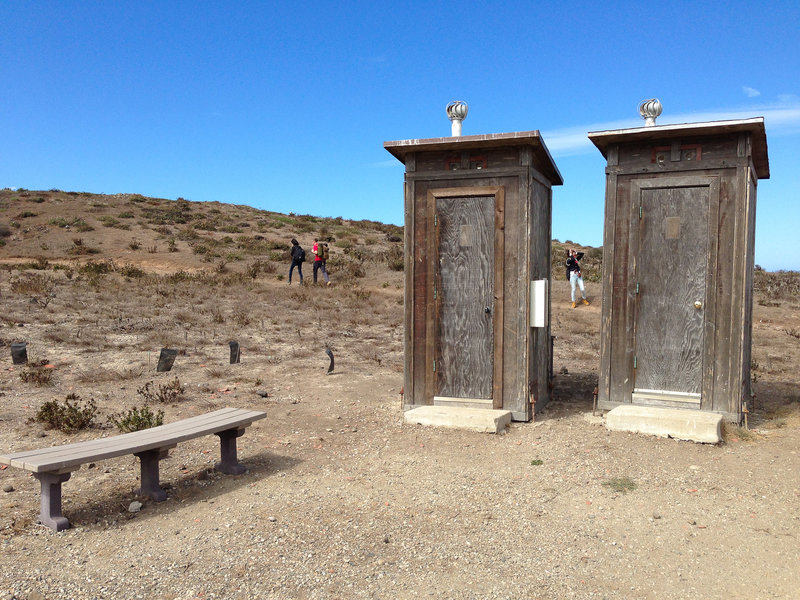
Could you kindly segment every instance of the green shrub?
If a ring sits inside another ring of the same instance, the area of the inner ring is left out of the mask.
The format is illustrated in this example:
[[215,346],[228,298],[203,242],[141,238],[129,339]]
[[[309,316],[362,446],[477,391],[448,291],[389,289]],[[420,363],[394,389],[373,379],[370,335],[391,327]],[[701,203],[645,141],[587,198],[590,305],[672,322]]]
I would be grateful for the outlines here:
[[78,268],[80,273],[90,275],[103,275],[113,271],[114,267],[113,263],[109,261],[105,262],[98,262],[90,261]]
[[97,410],[95,401],[91,399],[83,403],[80,397],[75,394],[68,394],[63,404],[55,400],[45,402],[39,410],[34,418],[36,422],[44,423],[48,429],[57,429],[65,433],[72,433],[92,426]]
[[135,407],[123,413],[112,414],[108,418],[108,423],[114,426],[120,431],[124,433],[138,431],[162,425],[164,418],[164,410],[159,410],[154,414],[147,405],[140,408]]
[[119,220],[113,217],[109,216],[101,216],[98,220],[106,227],[110,227],[125,230],[130,230],[130,224],[120,222]]
[[76,230],[79,232],[85,232],[92,231],[95,229],[81,218],[66,219],[62,217],[50,219],[49,224],[64,228],[71,228]]
[[141,269],[133,265],[128,264],[120,268],[119,271],[123,276],[130,278],[140,278],[144,276],[145,272]]
[[148,382],[136,391],[147,403],[161,403],[165,404],[174,403],[184,399],[184,393],[185,389],[177,377],[167,384],[159,385],[157,390],[155,389],[152,381]]

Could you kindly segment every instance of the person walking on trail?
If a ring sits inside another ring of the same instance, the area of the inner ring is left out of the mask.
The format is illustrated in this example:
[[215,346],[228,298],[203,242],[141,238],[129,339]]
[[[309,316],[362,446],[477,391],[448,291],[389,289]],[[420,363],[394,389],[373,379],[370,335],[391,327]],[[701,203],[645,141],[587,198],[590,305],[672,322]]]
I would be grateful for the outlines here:
[[573,309],[577,307],[576,296],[576,284],[581,292],[583,304],[588,305],[590,304],[586,297],[585,288],[579,261],[583,258],[584,252],[577,252],[573,249],[568,250],[568,257],[566,261],[566,274],[570,282],[571,290],[571,305]]
[[315,237],[312,248],[312,252],[315,256],[313,267],[313,283],[317,284],[317,274],[318,270],[321,270],[324,280],[329,287],[331,284],[326,267],[326,263],[329,255],[329,251],[327,243],[319,243]]
[[303,283],[302,264],[305,260],[305,252],[297,240],[293,238],[291,241],[292,245],[291,252],[291,258],[292,260],[289,272],[288,284],[291,284],[293,272],[296,266],[297,268],[301,286]]

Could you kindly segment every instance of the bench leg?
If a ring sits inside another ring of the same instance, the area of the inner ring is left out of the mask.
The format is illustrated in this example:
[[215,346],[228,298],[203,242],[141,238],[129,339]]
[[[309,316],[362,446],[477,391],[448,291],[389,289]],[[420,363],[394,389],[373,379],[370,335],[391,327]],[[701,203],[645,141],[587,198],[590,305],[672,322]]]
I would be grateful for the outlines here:
[[156,449],[134,454],[140,459],[141,467],[141,487],[135,492],[139,495],[150,497],[153,500],[158,502],[166,500],[167,494],[160,486],[159,469],[159,461],[168,456],[168,449]]
[[72,472],[62,473],[33,473],[34,477],[40,481],[41,487],[41,503],[40,522],[44,525],[52,529],[57,532],[69,528],[70,524],[67,518],[62,515],[61,490],[61,484],[70,478]]
[[246,468],[238,462],[237,454],[236,439],[244,434],[245,428],[236,428],[215,433],[220,439],[221,461],[215,465],[214,469],[227,474],[241,474],[245,472]]

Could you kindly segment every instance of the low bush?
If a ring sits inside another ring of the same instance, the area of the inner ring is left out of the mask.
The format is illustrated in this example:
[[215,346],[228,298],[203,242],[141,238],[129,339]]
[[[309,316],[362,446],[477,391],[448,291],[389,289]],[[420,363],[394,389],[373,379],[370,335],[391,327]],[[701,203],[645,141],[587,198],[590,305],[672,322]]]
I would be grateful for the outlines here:
[[140,407],[135,407],[123,413],[119,413],[113,414],[108,417],[108,423],[124,433],[138,431],[162,425],[164,418],[164,410],[158,410],[155,414],[147,405]]
[[67,253],[71,255],[87,255],[98,254],[101,250],[84,245],[82,238],[73,238],[73,246],[68,249]]
[[21,380],[26,383],[30,383],[39,387],[49,386],[52,382],[53,370],[36,365],[29,364],[25,368],[19,375]]
[[97,412],[97,407],[95,402],[92,398],[84,403],[77,394],[68,394],[63,404],[55,400],[45,402],[35,415],[34,421],[42,423],[49,429],[57,429],[65,433],[72,433],[79,430],[91,427],[94,423],[94,418]]
[[120,268],[119,271],[123,276],[130,278],[140,278],[145,276],[145,272],[140,268],[133,265],[127,264]]
[[62,217],[50,219],[49,224],[63,228],[74,229],[80,232],[94,231],[94,228],[81,218],[66,219]]
[[800,272],[794,271],[782,271],[770,272],[762,270],[756,270],[754,274],[754,280],[753,282],[754,290],[760,297],[759,303],[763,304],[762,300],[767,301],[784,300],[796,298],[800,295]]
[[386,253],[386,259],[388,268],[393,271],[403,271],[405,261],[403,248],[399,246],[392,246]]
[[111,272],[115,270],[113,262],[109,261],[100,262],[90,261],[78,268],[80,273],[88,275],[103,275]]
[[98,220],[106,227],[116,228],[124,230],[130,230],[130,224],[120,222],[119,220],[113,217],[109,216],[101,216]]
[[147,403],[159,403],[166,404],[175,403],[184,399],[184,393],[185,389],[177,377],[172,381],[159,386],[155,389],[153,381],[148,382],[136,391]]
[[22,273],[19,278],[11,280],[11,290],[17,294],[26,295],[47,295],[52,294],[55,286],[54,282],[49,276],[32,273]]

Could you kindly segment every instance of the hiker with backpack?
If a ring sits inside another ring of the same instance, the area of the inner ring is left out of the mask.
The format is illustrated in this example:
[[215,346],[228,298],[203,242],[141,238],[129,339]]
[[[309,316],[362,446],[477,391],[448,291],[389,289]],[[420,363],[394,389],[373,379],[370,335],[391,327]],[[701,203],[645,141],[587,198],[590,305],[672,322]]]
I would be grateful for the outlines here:
[[303,282],[302,264],[305,260],[305,252],[297,240],[293,238],[291,241],[292,245],[291,252],[291,258],[292,260],[289,272],[289,278],[288,283],[291,284],[293,271],[297,266],[301,286]]
[[573,309],[577,307],[576,298],[576,284],[581,292],[583,305],[589,305],[586,295],[585,288],[580,265],[578,261],[584,257],[584,252],[576,252],[573,248],[568,251],[568,257],[566,261],[566,276],[570,283],[571,289],[571,306]]
[[313,267],[313,283],[317,284],[317,274],[318,270],[322,270],[323,277],[327,285],[330,286],[331,284],[326,267],[326,263],[329,256],[329,249],[327,243],[319,243],[315,237],[312,248],[312,252],[315,256]]

